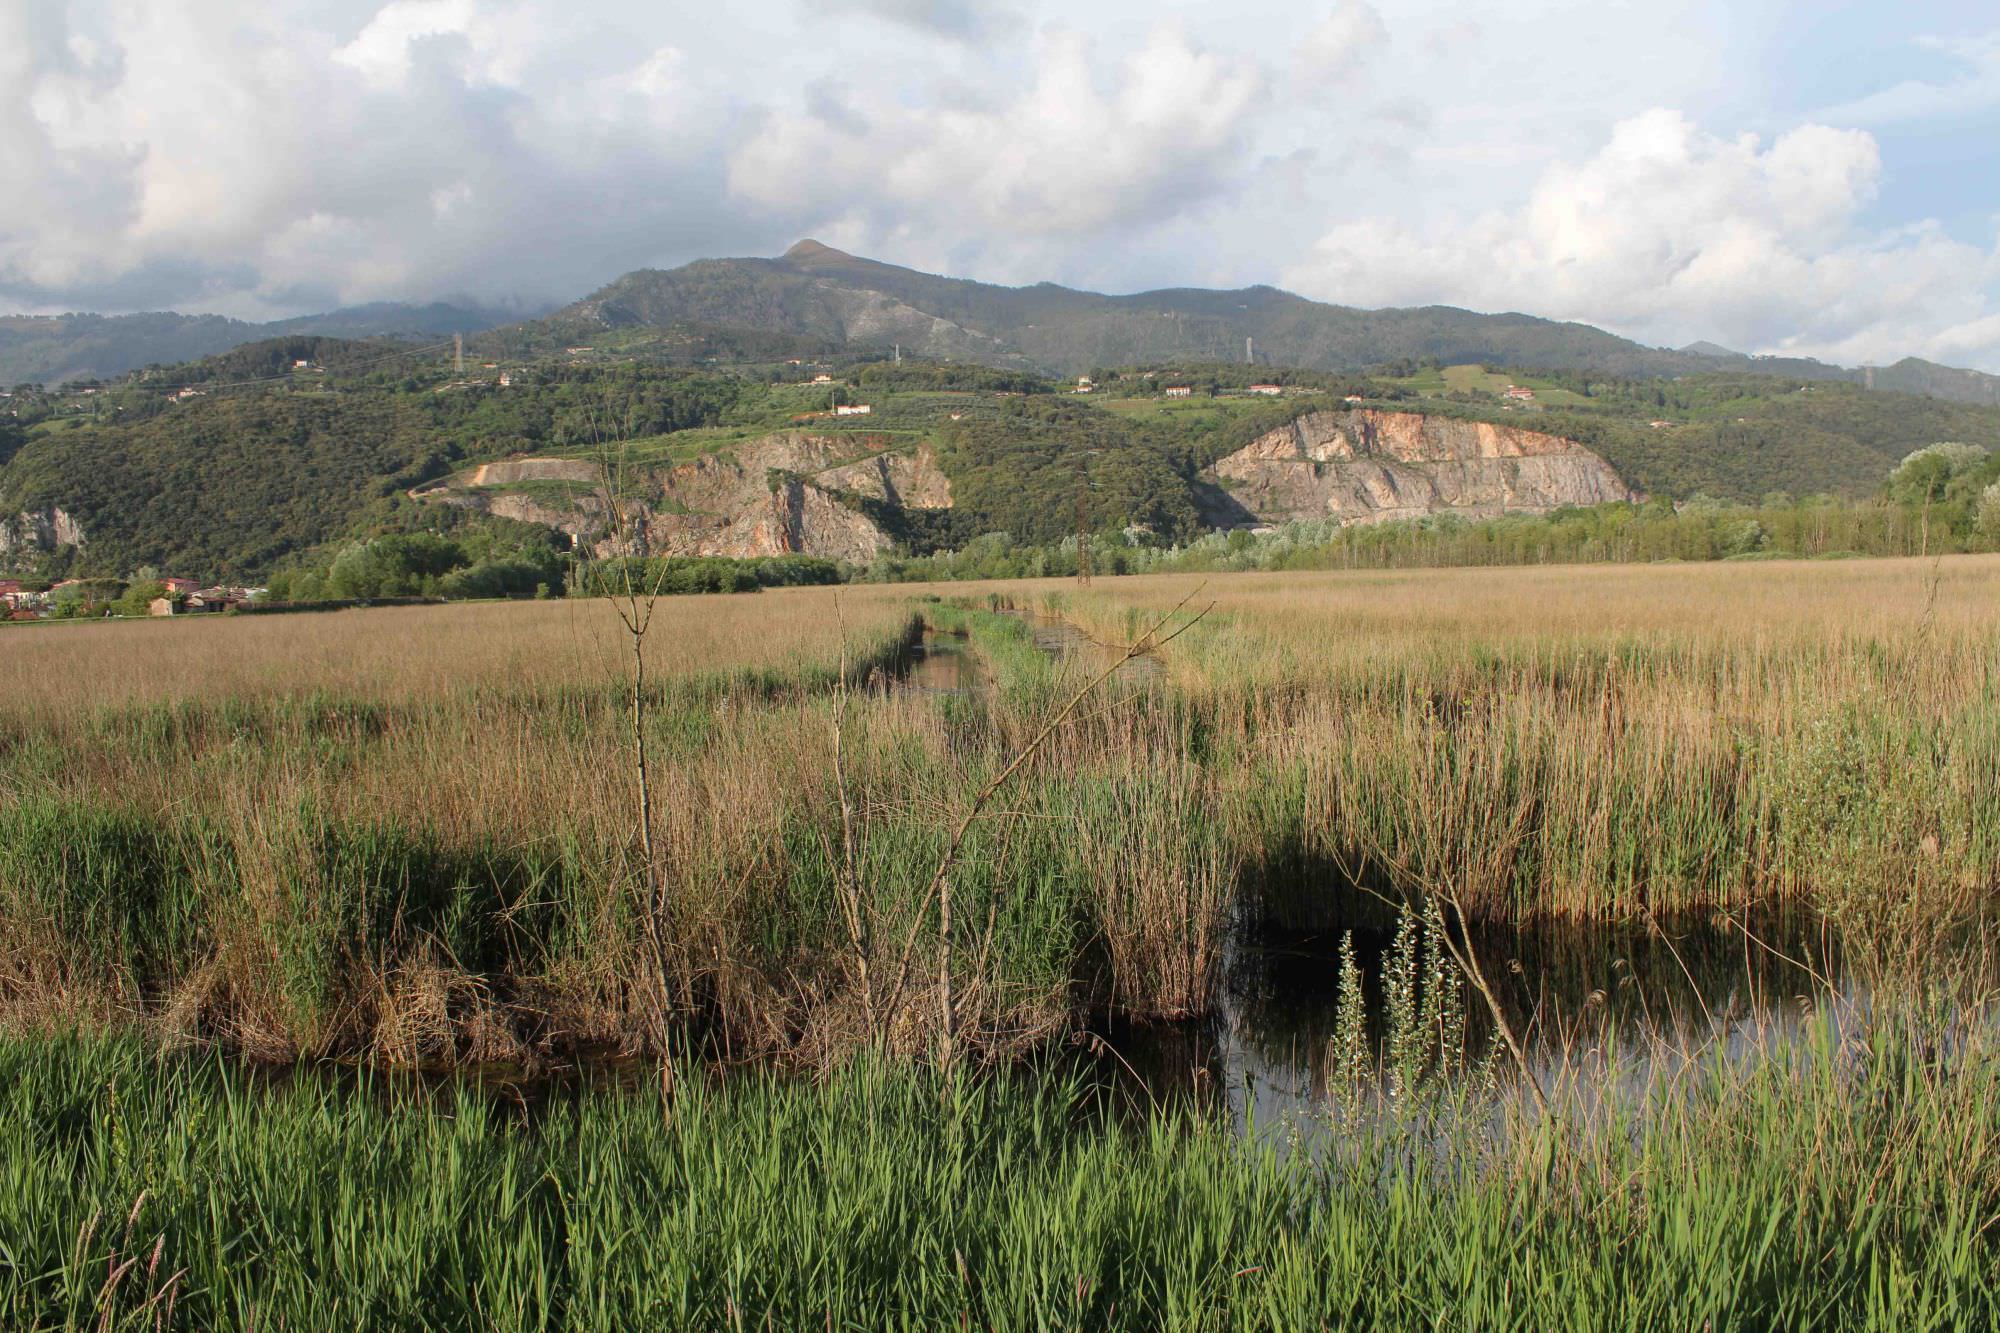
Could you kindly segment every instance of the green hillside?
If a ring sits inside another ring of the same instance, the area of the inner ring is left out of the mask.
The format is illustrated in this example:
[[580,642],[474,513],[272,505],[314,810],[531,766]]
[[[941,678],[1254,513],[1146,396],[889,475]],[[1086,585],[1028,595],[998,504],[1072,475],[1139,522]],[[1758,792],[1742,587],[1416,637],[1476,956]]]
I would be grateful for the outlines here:
[[[202,577],[255,579],[359,535],[506,524],[481,513],[417,503],[406,492],[478,462],[525,455],[595,456],[604,446],[641,467],[663,467],[792,430],[857,437],[853,456],[929,448],[952,486],[950,509],[908,509],[861,495],[836,495],[918,554],[1000,531],[1028,544],[1061,541],[1082,521],[1095,532],[1142,528],[1161,540],[1186,540],[1228,506],[1200,476],[1216,460],[1306,411],[1342,408],[1348,394],[1387,407],[1503,422],[1576,439],[1598,451],[1629,482],[1657,497],[1756,501],[1773,493],[1872,496],[1904,454],[1942,439],[2000,448],[2000,410],[1759,373],[1637,378],[1468,364],[1387,366],[1367,375],[1184,360],[1094,370],[1097,391],[1087,397],[1029,371],[943,361],[755,356],[819,334],[758,334],[687,344],[634,325],[632,339],[511,357],[489,346],[455,371],[446,352],[388,340],[281,337],[93,390],[16,394],[0,420],[0,516],[61,510],[85,530],[83,548],[0,557],[17,569],[121,576],[145,565]],[[957,313],[991,319],[986,289],[960,284]],[[867,418],[827,416],[841,402],[869,402]],[[1282,397],[1249,394],[1258,380],[1279,382]],[[1191,397],[1164,398],[1167,383],[1190,385]],[[809,299],[798,314],[803,328],[816,317]],[[1530,391],[1527,403],[1505,397],[1510,386]],[[712,349],[690,366],[690,344]]]

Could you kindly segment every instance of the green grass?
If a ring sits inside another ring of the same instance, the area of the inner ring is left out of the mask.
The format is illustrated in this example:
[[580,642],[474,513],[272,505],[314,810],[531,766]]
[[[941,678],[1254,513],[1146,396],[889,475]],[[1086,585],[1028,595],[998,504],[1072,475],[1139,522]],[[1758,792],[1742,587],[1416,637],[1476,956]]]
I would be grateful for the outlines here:
[[1676,1081],[1530,1122],[1475,1098],[1434,1103],[1424,1115],[1357,1118],[1304,1151],[1271,1134],[1245,1141],[1184,1110],[1105,1118],[1066,1076],[954,1082],[859,1063],[817,1083],[682,1073],[665,1093],[649,1072],[630,1089],[554,1094],[545,1104],[310,1070],[270,1083],[208,1056],[155,1058],[134,1043],[65,1038],[0,1042],[0,1322],[11,1328],[933,1328],[1986,1328],[2000,1317],[2000,1255],[1990,1222],[2000,1204],[2000,1079],[1984,1045],[1931,1060],[1914,1032],[1888,1028],[1842,1040],[1825,1024],[1751,1058],[1700,1057]]
[[1484,393],[1499,397],[1509,387],[1515,385],[1533,389],[1537,405],[1549,407],[1571,407],[1589,405],[1590,399],[1531,375],[1513,375],[1488,371],[1475,363],[1438,368],[1427,366],[1412,375],[1383,381],[1408,389],[1422,397],[1442,397],[1454,393]]

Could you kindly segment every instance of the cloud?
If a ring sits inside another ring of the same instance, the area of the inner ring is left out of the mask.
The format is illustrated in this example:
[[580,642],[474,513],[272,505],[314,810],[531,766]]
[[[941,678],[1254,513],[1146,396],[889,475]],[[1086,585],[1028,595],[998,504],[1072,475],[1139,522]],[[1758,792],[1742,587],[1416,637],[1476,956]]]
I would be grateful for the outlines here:
[[721,203],[724,136],[735,120],[729,96],[669,46],[626,48],[547,71],[537,33],[558,27],[550,4],[491,0],[399,0],[378,9],[348,38],[312,25],[313,6],[276,3],[232,13],[198,0],[113,0],[100,8],[0,16],[0,168],[11,185],[0,197],[0,299],[32,308],[186,306],[261,315],[338,302],[466,294],[573,297],[606,279],[609,256],[642,262],[663,248],[756,229]]
[[[1696,0],[1637,7],[1522,0],[1503,24],[1436,0],[1241,0],[1226,9],[1117,0],[1062,8],[1050,0],[834,0],[721,7],[683,0],[0,0],[0,309],[171,308],[267,316],[373,299],[573,299],[633,267],[775,251],[804,234],[901,263],[1007,281],[1054,280],[1110,288],[1284,281],[1347,302],[1438,301],[1580,318],[1665,342],[1706,335],[1743,345],[1877,356],[1921,352],[2000,365],[2000,292],[1983,214],[2000,214],[2000,181],[1939,164],[1977,152],[1980,120],[2000,104],[2000,35],[1923,41],[1937,69],[1833,116],[1772,104],[1785,82],[1760,77],[1785,47],[1817,68],[1894,28],[1791,23],[1784,0],[1745,0],[1726,15]],[[1957,115],[1953,153],[1907,132],[1861,130]],[[1760,141],[1716,130],[1746,123],[1790,128]],[[1647,52],[1642,61],[1592,60],[1603,49]]]
[[1015,14],[1015,5],[991,0],[817,0],[800,6],[809,21],[830,13],[868,16],[916,30],[953,38],[967,38],[986,30],[1001,19]]
[[1389,42],[1389,30],[1376,8],[1365,0],[1341,0],[1330,14],[1300,40],[1295,53],[1295,65],[1301,77],[1311,80],[1333,80],[1349,73]]
[[2000,29],[1980,36],[1965,38],[1923,38],[1917,44],[1946,58],[1956,69],[1951,76],[1938,80],[1906,80],[1859,99],[1822,111],[1821,117],[1833,123],[1882,126],[1972,115],[2000,107]]
[[1112,232],[1162,221],[1221,191],[1244,167],[1248,136],[1267,85],[1257,64],[1203,50],[1177,29],[1165,28],[1115,62],[1101,62],[1091,40],[1072,30],[1050,30],[1038,38],[1032,82],[991,96],[939,96],[919,106],[880,88],[817,85],[807,105],[792,113],[772,113],[730,161],[731,193],[761,209],[798,218],[801,227],[832,221],[840,235],[868,238],[976,233],[1085,242]]
[[1870,233],[1856,222],[1880,189],[1882,166],[1876,141],[1866,132],[1806,124],[1766,145],[1754,135],[1727,139],[1704,132],[1680,112],[1658,108],[1619,122],[1599,151],[1582,162],[1552,164],[1518,207],[1436,217],[1418,226],[1394,217],[1361,217],[1332,226],[1288,279],[1306,294],[1357,304],[1449,303],[1586,320],[1657,342],[1707,337],[1749,348],[1853,359],[1887,359],[1914,351],[1974,353],[1989,364],[2000,356],[2000,342],[1985,340],[2000,278],[2000,253],[1957,242],[1932,223]]

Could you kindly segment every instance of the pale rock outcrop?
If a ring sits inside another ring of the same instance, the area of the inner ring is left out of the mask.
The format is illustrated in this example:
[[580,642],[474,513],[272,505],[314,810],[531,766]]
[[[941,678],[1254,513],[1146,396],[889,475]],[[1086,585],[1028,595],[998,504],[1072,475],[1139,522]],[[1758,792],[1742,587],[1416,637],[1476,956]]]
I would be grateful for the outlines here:
[[911,454],[883,453],[818,474],[813,480],[827,489],[847,492],[901,507],[924,509],[945,509],[953,507],[951,488],[928,442]]
[[64,548],[79,548],[85,545],[86,537],[80,521],[59,506],[43,510],[25,511],[9,516],[0,516],[0,555],[30,552],[51,552]]
[[1568,505],[1591,505],[1639,498],[1602,459],[1578,442],[1518,427],[1375,409],[1314,413],[1264,435],[1217,463],[1213,470],[1235,501],[1266,523],[1332,517],[1347,522],[1384,521],[1447,511],[1473,518],[1513,512],[1543,512]]
[[[482,465],[412,493],[421,500],[479,509],[500,516],[556,528],[603,557],[628,554],[717,555],[745,558],[801,553],[865,563],[889,548],[893,541],[877,523],[835,496],[844,495],[900,507],[949,508],[951,488],[928,444],[908,454],[883,451],[856,458],[856,438],[786,431],[670,466],[627,475],[621,505],[628,535],[622,542],[610,535],[595,463],[571,459],[516,459]],[[501,489],[530,482],[564,482],[576,487],[572,496]]]

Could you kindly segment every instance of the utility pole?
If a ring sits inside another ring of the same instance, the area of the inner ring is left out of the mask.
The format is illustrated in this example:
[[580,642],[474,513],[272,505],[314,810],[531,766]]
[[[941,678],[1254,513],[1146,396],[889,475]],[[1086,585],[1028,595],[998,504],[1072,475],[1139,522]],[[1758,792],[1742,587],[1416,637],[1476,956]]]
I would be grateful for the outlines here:
[[463,374],[463,338],[462,333],[454,333],[454,374]]

